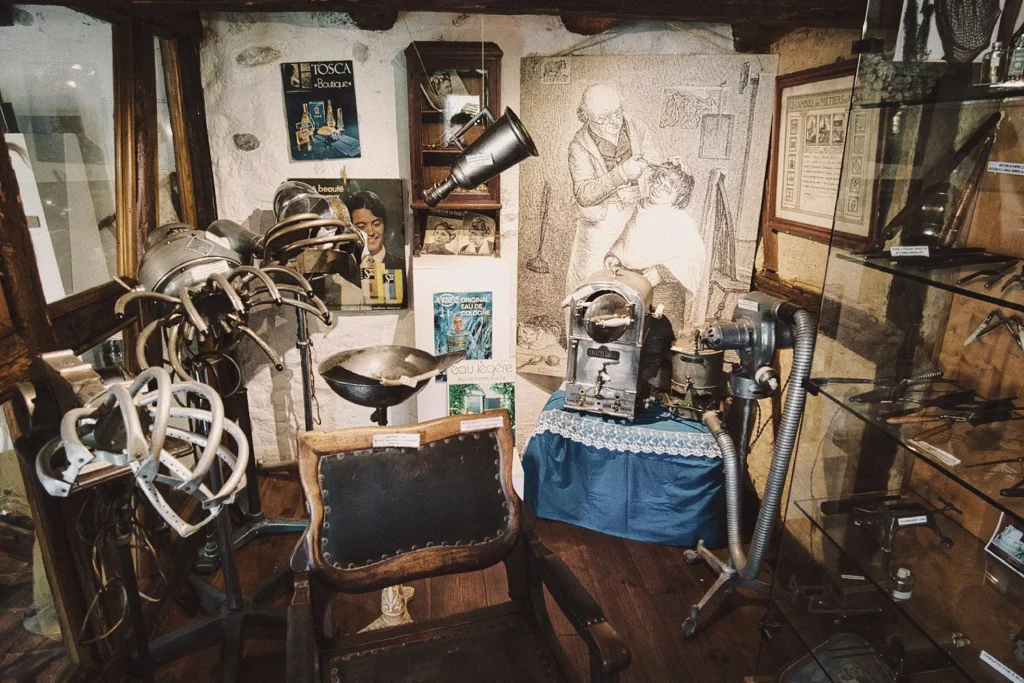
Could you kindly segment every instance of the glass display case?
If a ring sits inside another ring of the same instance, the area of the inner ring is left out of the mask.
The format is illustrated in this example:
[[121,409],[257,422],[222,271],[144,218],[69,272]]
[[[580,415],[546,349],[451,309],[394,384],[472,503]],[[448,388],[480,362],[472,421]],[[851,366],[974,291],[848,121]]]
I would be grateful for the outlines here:
[[[1024,484],[1024,399],[1024,304],[1024,159],[1019,142],[1024,131],[1024,83],[995,73],[989,46],[998,39],[1011,46],[1017,17],[991,17],[992,35],[977,51],[948,62],[959,28],[885,0],[869,0],[850,103],[808,403],[792,469],[782,537],[763,634],[758,673],[778,681],[1024,681]],[[869,198],[861,243],[851,246],[849,215],[843,202],[856,194]],[[785,121],[798,141],[807,126]]]

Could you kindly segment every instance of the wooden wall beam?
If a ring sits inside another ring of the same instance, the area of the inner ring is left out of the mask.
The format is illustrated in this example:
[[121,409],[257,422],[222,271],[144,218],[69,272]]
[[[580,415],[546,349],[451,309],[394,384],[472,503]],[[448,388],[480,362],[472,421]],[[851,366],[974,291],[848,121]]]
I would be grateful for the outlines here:
[[[206,117],[200,65],[199,38],[189,36],[177,38],[175,47],[180,93],[178,98],[168,89],[168,100],[178,99],[172,106],[172,121],[175,114],[175,108],[180,108],[181,122],[184,130],[183,141],[187,149],[191,178],[191,187],[195,226],[202,230],[217,218],[217,209],[214,178]],[[175,129],[175,143],[177,147],[179,134]]]
[[136,19],[113,24],[115,111],[115,169],[117,192],[118,275],[135,278],[136,274],[144,238],[156,225],[157,169],[156,88],[154,35],[152,26]]
[[17,187],[17,181],[5,137],[0,132],[0,159],[5,160],[0,165],[0,283],[12,326],[27,342],[31,351],[52,349],[54,341],[53,332],[48,321],[44,294],[34,255],[34,251],[27,221]]
[[623,21],[619,18],[613,18],[583,15],[579,14],[565,14],[560,16],[563,26],[570,32],[575,34],[588,36],[601,34],[613,28]]
[[[501,14],[585,15],[636,20],[660,20],[714,22],[768,26],[853,28],[862,26],[867,0],[721,0],[705,3],[665,2],[661,0],[510,0],[379,0],[374,3],[374,12],[400,11],[455,12]],[[189,11],[275,12],[330,11],[346,12],[363,9],[364,2],[357,0],[63,0],[42,0],[46,4],[62,4],[83,10],[92,7],[126,11],[141,8],[148,12]],[[0,0],[0,4],[8,4],[10,0]]]
[[358,28],[369,31],[386,31],[391,29],[397,21],[398,15],[398,10],[392,9],[361,8],[359,9],[353,8],[348,12],[351,18]]

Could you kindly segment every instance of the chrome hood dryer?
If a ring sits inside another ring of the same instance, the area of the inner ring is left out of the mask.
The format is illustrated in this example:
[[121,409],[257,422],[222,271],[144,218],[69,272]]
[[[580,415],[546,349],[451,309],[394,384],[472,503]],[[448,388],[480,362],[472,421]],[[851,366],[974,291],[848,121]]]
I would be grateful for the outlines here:
[[[717,411],[704,412],[703,421],[715,438],[722,453],[725,477],[729,560],[723,564],[699,542],[696,550],[686,551],[684,558],[691,564],[702,560],[718,574],[716,582],[690,612],[682,627],[685,637],[694,635],[701,613],[738,588],[748,588],[766,597],[769,586],[757,579],[779,510],[781,497],[806,399],[806,384],[810,374],[815,341],[815,323],[809,312],[792,304],[759,292],[751,292],[738,301],[731,321],[712,324],[702,335],[703,347],[718,350],[736,350],[740,359],[729,378],[729,392],[732,399],[729,415],[730,430],[724,429]],[[741,486],[751,435],[755,402],[780,390],[779,376],[770,364],[778,349],[794,348],[793,362],[783,409],[776,435],[768,478],[748,554],[742,543]]]

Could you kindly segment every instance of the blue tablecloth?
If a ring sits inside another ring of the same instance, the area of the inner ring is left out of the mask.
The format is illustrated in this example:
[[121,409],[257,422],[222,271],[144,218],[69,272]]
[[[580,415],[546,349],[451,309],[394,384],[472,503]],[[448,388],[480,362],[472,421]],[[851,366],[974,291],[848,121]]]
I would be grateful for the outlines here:
[[644,411],[632,422],[563,410],[564,392],[558,391],[547,401],[523,457],[525,499],[540,518],[562,521],[621,537],[668,545],[693,546],[702,538],[709,547],[722,546],[725,536],[725,514],[723,464],[716,442],[703,425],[674,416],[659,407]]

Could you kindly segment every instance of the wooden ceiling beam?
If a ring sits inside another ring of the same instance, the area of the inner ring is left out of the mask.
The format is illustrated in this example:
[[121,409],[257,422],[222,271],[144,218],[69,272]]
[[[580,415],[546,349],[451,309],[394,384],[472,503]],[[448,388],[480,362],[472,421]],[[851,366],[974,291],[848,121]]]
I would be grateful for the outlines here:
[[[718,0],[714,2],[645,0],[379,0],[373,3],[373,12],[382,16],[395,12],[421,11],[459,13],[572,15],[621,19],[710,22],[767,26],[848,28],[862,26],[867,0]],[[129,12],[144,10],[159,12],[204,11],[256,12],[335,11],[349,13],[366,12],[366,3],[359,0],[62,0],[36,0],[42,4],[61,4],[81,9],[102,8]],[[0,0],[0,5],[11,5],[11,0]]]

